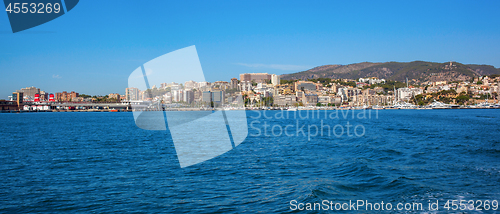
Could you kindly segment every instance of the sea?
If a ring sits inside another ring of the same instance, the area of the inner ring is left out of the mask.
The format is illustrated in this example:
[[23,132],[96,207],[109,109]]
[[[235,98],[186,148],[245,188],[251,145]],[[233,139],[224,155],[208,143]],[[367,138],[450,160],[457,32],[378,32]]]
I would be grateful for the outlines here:
[[246,111],[248,135],[243,142],[229,151],[209,160],[190,166],[181,168],[169,130],[144,130],[137,127],[131,112],[86,112],[8,113],[0,114],[0,213],[246,213],[327,213],[331,212],[354,213],[499,213],[500,189],[500,109],[445,109],[441,110],[383,110],[273,111]]

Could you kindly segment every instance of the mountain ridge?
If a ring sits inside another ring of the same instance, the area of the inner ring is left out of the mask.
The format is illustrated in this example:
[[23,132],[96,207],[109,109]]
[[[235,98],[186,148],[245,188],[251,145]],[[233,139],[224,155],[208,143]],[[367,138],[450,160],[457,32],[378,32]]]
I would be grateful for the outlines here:
[[354,79],[370,77],[376,77],[382,79],[401,81],[405,81],[406,78],[417,82],[436,81],[453,81],[468,80],[474,77],[487,75],[500,74],[500,69],[490,65],[466,64],[455,62],[447,62],[443,63],[422,61],[402,62],[363,62],[344,65],[326,65],[318,66],[308,70],[295,73],[281,75],[281,79],[288,80],[303,80],[320,78],[347,79]]

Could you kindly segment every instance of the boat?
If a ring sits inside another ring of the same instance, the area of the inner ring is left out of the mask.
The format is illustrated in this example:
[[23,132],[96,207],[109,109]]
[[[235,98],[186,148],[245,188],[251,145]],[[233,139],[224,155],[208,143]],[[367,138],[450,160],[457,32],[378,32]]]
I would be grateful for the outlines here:
[[447,104],[434,100],[431,104],[427,105],[431,108],[434,109],[450,109],[452,108],[451,105]]
[[486,94],[487,97],[485,101],[476,105],[477,108],[494,108],[495,104],[493,103],[489,103],[488,100],[488,94]]
[[415,105],[410,103],[404,102],[400,102],[396,103],[394,106],[393,104],[393,108],[398,109],[415,109],[418,107]]
[[477,108],[491,108],[494,106],[486,101],[485,102],[479,103],[477,106]]
[[372,106],[369,106],[365,104],[366,105],[361,106],[361,109],[372,109]]

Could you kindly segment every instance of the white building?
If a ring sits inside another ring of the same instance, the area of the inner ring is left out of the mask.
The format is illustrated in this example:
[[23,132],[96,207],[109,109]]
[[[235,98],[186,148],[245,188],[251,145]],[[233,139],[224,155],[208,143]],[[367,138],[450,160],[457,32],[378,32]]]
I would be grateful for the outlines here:
[[296,99],[295,95],[278,95],[274,97],[274,104],[278,106],[294,106],[296,103]]
[[270,93],[271,94],[273,94],[274,90],[274,87],[271,85],[270,85],[263,83],[258,83],[257,87],[255,87],[254,91],[257,93],[267,94],[266,95]]
[[184,86],[186,90],[195,88],[197,85],[197,83],[196,82],[191,80],[192,81],[186,81],[184,85]]
[[384,79],[379,79],[375,77],[370,77],[368,78],[359,78],[359,82],[369,83],[370,84],[375,84],[384,83],[387,81]]
[[397,100],[404,101],[405,101],[409,100],[415,96],[423,93],[423,90],[419,88],[401,88],[397,89]]
[[249,81],[241,81],[240,83],[240,87],[241,91],[251,91],[252,89],[252,83]]
[[280,83],[280,79],[279,75],[273,74],[272,74],[271,78],[271,82],[273,86],[279,85]]
[[172,90],[172,102],[181,102],[183,101],[183,97],[184,91],[182,90]]
[[210,83],[205,81],[203,82],[199,82],[197,83],[197,87],[195,88],[199,88],[206,87],[210,86]]
[[171,92],[167,92],[167,93],[163,95],[163,101],[167,104],[168,104],[172,103],[172,99]]
[[348,92],[347,88],[343,87],[342,88],[338,88],[337,95],[341,97],[341,101],[344,102],[348,101]]
[[185,102],[189,104],[193,102],[194,100],[194,92],[191,90],[185,90],[183,94],[183,102]]
[[438,86],[440,91],[443,90],[450,90],[450,89],[449,85],[440,85],[442,86]]
[[331,102],[331,97],[329,96],[318,96],[318,102],[324,104],[332,103]]

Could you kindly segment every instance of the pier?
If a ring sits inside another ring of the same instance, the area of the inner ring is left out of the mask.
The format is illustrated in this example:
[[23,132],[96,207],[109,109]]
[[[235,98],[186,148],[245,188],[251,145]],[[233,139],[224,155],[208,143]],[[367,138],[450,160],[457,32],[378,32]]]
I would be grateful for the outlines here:
[[113,103],[102,103],[80,102],[66,102],[62,103],[50,102],[28,102],[18,103],[14,101],[0,101],[0,112],[4,113],[27,112],[52,112],[75,111],[87,112],[112,111],[131,111],[131,102]]

